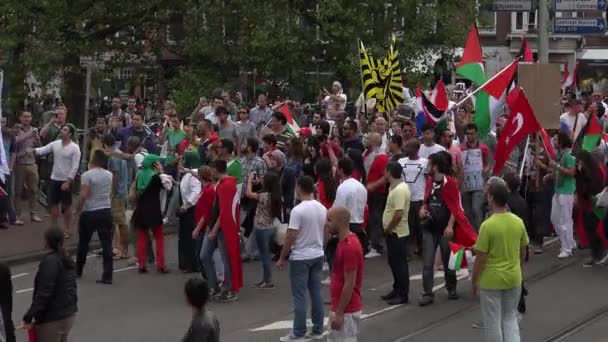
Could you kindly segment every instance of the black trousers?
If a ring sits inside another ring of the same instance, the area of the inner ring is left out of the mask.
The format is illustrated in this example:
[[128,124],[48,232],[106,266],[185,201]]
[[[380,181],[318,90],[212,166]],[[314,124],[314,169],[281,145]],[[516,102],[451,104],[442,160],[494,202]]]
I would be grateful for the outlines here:
[[112,232],[113,228],[111,210],[109,207],[108,209],[103,209],[91,211],[86,211],[81,213],[79,221],[79,241],[77,251],[77,256],[76,269],[78,274],[82,274],[83,269],[87,259],[90,241],[94,232],[96,231],[102,247],[103,269],[102,280],[112,280],[113,270],[112,241]]
[[369,217],[367,231],[368,229],[368,235],[371,242],[371,246],[380,253],[383,253],[384,248],[382,242],[383,231],[382,222],[382,217],[386,201],[386,193],[370,193],[368,196],[368,205]]
[[592,210],[586,211],[584,209],[582,213],[583,225],[588,238],[591,251],[592,258],[597,261],[603,257],[604,251],[602,240],[598,234],[597,229],[599,222],[599,220]]
[[196,246],[195,241],[192,237],[192,233],[196,225],[194,215],[195,208],[191,207],[186,211],[179,215],[178,251],[178,266],[180,270],[189,271],[195,271],[197,270]]
[[350,231],[354,233],[357,237],[361,245],[363,250],[363,254],[366,255],[369,251],[369,243],[367,235],[361,224],[357,223],[350,223],[349,225]]
[[422,250],[422,232],[421,221],[419,216],[419,212],[423,202],[421,201],[411,201],[410,204],[410,208],[408,214],[408,220],[409,226],[411,233],[407,239],[414,239],[416,248],[417,248],[416,252],[420,253]]
[[407,258],[407,237],[398,237],[395,233],[386,236],[386,239],[388,262],[392,272],[394,281],[393,284],[393,289],[397,295],[403,298],[408,298],[409,292],[409,270]]

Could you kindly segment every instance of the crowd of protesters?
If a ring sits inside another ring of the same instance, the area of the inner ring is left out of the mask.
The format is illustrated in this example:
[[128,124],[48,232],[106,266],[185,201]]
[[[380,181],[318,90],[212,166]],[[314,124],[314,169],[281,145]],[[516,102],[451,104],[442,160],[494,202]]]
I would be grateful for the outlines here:
[[[263,290],[273,290],[274,268],[282,270],[288,262],[294,309],[294,327],[281,341],[294,341],[323,336],[323,314],[322,285],[331,286],[330,339],[334,341],[356,341],[362,309],[361,286],[365,259],[386,255],[393,278],[393,289],[381,297],[391,306],[410,302],[408,261],[420,256],[423,264],[423,292],[417,302],[423,307],[434,303],[434,272],[443,266],[448,300],[458,300],[456,269],[450,267],[451,241],[464,245],[478,255],[473,268],[474,289],[479,289],[487,333],[513,336],[517,327],[515,312],[523,281],[520,262],[530,240],[533,253],[543,253],[543,238],[556,234],[562,244],[558,258],[568,258],[581,246],[591,245],[591,257],[585,267],[607,262],[605,220],[595,204],[595,197],[606,185],[607,144],[602,140],[593,152],[577,151],[576,144],[595,115],[602,122],[605,103],[595,96],[584,102],[566,96],[560,130],[553,133],[557,156],[553,161],[533,134],[512,156],[498,178],[490,181],[494,150],[508,111],[500,117],[492,134],[482,137],[472,119],[474,109],[471,103],[449,110],[441,125],[417,127],[415,110],[406,104],[389,113],[381,113],[366,104],[346,112],[347,99],[339,82],[334,82],[331,91],[322,90],[318,111],[288,100],[269,104],[266,95],[260,94],[254,107],[246,107],[239,97],[219,92],[209,101],[203,97],[189,116],[179,114],[173,101],[165,101],[163,122],[157,132],[149,128],[133,97],[124,110],[119,97],[112,99],[112,113],[99,117],[88,133],[87,146],[79,146],[75,127],[69,123],[66,108],[60,105],[40,130],[31,126],[31,113],[21,112],[14,126],[2,125],[5,148],[12,175],[2,185],[9,199],[0,206],[1,228],[24,224],[23,201],[28,203],[30,222],[40,222],[37,206],[40,156],[52,167],[46,185],[46,201],[54,224],[63,228],[47,232],[46,243],[54,252],[41,263],[36,289],[44,287],[51,267],[67,283],[60,328],[69,331],[76,310],[71,278],[82,276],[91,235],[96,231],[102,243],[103,269],[99,284],[112,284],[112,260],[132,258],[140,273],[146,273],[152,261],[160,274],[169,273],[165,251],[164,230],[167,223],[178,223],[178,269],[185,273],[200,273],[205,282],[191,281],[186,286],[186,296],[197,313],[189,334],[198,329],[217,336],[220,329],[214,316],[204,310],[207,299],[222,302],[236,301],[244,282]],[[35,290],[33,306],[24,317],[24,322],[45,325],[40,291]],[[74,226],[78,226],[79,246],[75,265],[66,259],[62,245],[73,233]],[[243,279],[242,262],[259,259],[261,263],[259,279]],[[307,292],[311,298],[313,330],[306,329]],[[74,183],[79,182],[78,205],[72,206]],[[87,155],[86,168],[80,175],[82,155]],[[500,317],[501,304],[510,314]],[[497,250],[495,238],[505,242]]]

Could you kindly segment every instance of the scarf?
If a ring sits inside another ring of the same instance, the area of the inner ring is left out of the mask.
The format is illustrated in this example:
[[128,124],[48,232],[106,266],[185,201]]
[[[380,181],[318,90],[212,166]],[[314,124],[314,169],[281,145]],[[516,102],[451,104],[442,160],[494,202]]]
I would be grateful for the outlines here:
[[146,189],[150,183],[153,176],[156,175],[156,171],[154,170],[153,165],[157,162],[162,162],[163,158],[157,155],[153,154],[147,154],[144,158],[141,169],[138,174],[136,180],[136,188],[139,193],[143,193]]

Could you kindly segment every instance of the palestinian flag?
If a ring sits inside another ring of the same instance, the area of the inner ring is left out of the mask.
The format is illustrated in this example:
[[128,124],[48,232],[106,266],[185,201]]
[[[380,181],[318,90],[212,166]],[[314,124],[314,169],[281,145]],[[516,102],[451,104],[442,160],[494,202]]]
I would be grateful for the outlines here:
[[[456,73],[462,77],[471,81],[476,85],[479,86],[485,83],[486,79],[485,71],[483,63],[483,56],[476,24],[473,24],[472,29],[467,39],[461,62],[456,67]],[[476,97],[475,106],[475,113],[473,119],[474,123],[478,126],[480,136],[486,136],[490,130],[491,120],[489,97],[484,91],[480,91]]]
[[287,123],[286,127],[289,132],[295,136],[298,136],[300,128],[296,121],[294,119],[288,103],[286,103],[281,107],[279,108],[279,112],[280,112],[285,115],[286,119],[287,119]]
[[448,266],[450,270],[458,271],[462,268],[467,266],[467,257],[465,256],[466,252],[471,253],[463,246],[455,243],[449,242],[450,252],[450,256]]
[[595,115],[592,115],[590,120],[587,126],[587,128],[584,134],[582,142],[582,150],[590,152],[594,150],[598,146],[602,133],[602,129],[598,119]]

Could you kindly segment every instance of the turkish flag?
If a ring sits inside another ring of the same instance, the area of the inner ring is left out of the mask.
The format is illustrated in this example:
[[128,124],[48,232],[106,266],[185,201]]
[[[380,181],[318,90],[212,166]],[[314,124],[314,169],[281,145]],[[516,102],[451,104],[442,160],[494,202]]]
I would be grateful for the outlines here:
[[515,91],[518,93],[509,94],[508,106],[510,111],[507,121],[497,143],[495,157],[494,174],[498,174],[514,149],[525,137],[542,129],[536,118],[524,92],[520,89],[514,88],[511,92]]

